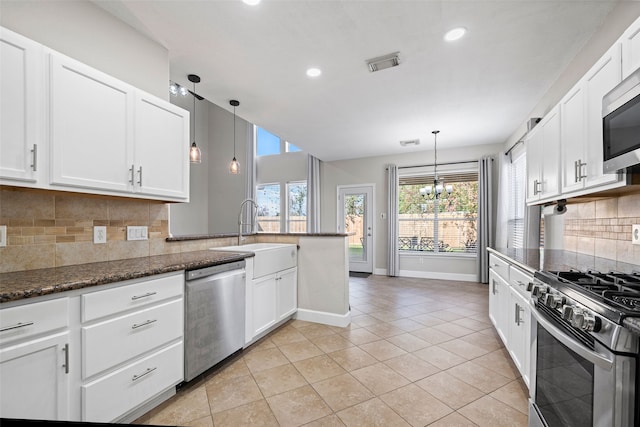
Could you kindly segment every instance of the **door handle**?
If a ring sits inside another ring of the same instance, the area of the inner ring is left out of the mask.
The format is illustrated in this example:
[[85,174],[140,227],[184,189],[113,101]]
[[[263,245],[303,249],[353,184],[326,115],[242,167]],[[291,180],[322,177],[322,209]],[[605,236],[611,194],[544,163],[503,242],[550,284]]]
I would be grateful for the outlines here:
[[32,149],[30,150],[32,154],[32,164],[31,166],[33,171],[37,171],[37,144],[34,144]]
[[134,166],[132,163],[131,168],[129,168],[130,177],[129,182],[132,185],[134,185]]
[[140,166],[138,171],[139,177],[138,184],[141,188],[142,186],[142,166]]
[[65,345],[62,350],[64,351],[65,355],[65,361],[63,365],[63,366],[65,369],[65,374],[68,374],[69,372],[69,343],[65,344]]

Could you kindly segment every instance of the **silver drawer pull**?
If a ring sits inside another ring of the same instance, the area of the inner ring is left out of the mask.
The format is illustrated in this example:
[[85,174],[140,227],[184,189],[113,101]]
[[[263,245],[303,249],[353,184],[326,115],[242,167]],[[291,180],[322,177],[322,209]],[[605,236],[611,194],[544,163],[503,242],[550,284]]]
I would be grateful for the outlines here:
[[132,376],[132,381],[136,381],[141,378],[149,374],[157,369],[157,367],[152,367],[154,368],[147,368],[146,371],[141,374]]
[[517,285],[523,287],[526,285],[521,281],[516,281]]
[[157,321],[157,319],[153,319],[155,320],[148,320],[144,322],[139,324],[135,324],[130,328],[135,329],[136,329],[153,323]]
[[69,374],[69,345],[70,344],[66,343],[62,350],[64,351],[65,355],[65,362],[62,366],[64,369],[65,367],[65,373],[68,374]]
[[29,321],[27,322],[23,322],[25,323],[20,322],[14,325],[8,326],[0,329],[0,332],[4,332],[7,331],[24,327],[33,325],[34,323],[33,321]]
[[31,166],[33,171],[37,171],[37,156],[38,158],[37,149],[37,144],[34,144],[32,149],[30,150],[32,154],[32,164]]
[[154,292],[149,292],[145,294],[136,296],[137,295],[132,296],[131,299],[133,301],[144,298],[152,296],[157,294],[157,292],[153,291]]

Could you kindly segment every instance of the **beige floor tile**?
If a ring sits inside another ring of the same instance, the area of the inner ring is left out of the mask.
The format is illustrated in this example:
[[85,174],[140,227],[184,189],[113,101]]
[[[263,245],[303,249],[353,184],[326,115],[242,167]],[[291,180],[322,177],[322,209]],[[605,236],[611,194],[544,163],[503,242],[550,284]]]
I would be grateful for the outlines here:
[[385,394],[380,397],[386,404],[414,427],[421,427],[433,422],[453,412],[453,410],[430,394],[412,383],[406,386]]
[[428,312],[424,314],[411,317],[411,320],[413,320],[422,324],[427,327],[430,327],[441,324],[446,322],[446,321],[437,317],[430,315],[432,314],[427,314],[432,310],[429,310]]
[[186,427],[214,427],[213,420],[211,416],[208,416],[192,421],[182,424]]
[[526,415],[515,409],[489,396],[485,396],[458,410],[459,413],[482,427],[526,427],[528,423],[528,419]]
[[384,363],[395,371],[402,375],[410,381],[414,382],[431,375],[440,372],[440,369],[433,365],[427,362],[422,360],[411,354],[407,354],[387,360]]
[[375,324],[382,323],[380,320],[373,317],[367,314],[362,314],[364,315],[360,315],[352,317],[352,322],[357,325],[363,327],[370,326]]
[[332,358],[327,355],[322,355],[315,357],[293,363],[296,368],[304,377],[309,383],[313,383],[335,376],[340,375],[346,372],[342,367],[335,362]]
[[323,351],[321,350],[315,345],[310,341],[301,341],[279,346],[280,351],[286,356],[289,361],[294,362],[301,360],[307,359],[313,357],[323,354]]
[[205,386],[203,382],[199,382],[196,387],[192,386],[185,390],[181,393],[177,394],[167,401],[150,411],[146,423],[150,424],[165,425],[178,425],[187,423],[211,415]]
[[275,345],[280,346],[293,343],[307,340],[307,338],[295,328],[291,326],[286,325],[276,331],[270,336],[271,340]]
[[369,315],[384,322],[389,322],[403,318],[404,317],[400,314],[393,311],[375,311],[370,313],[369,314]]
[[208,396],[209,404],[212,413],[218,412],[237,407],[258,400],[263,399],[263,395],[251,375],[220,380],[214,379],[208,382],[206,386],[206,391]]
[[382,361],[396,357],[401,355],[406,354],[406,351],[385,340],[380,340],[358,346],[368,353],[377,359],[377,360]]
[[220,412],[214,414],[215,423],[215,427],[250,427],[254,426],[269,427],[278,427],[278,423],[269,406],[264,399],[231,409]]
[[252,352],[244,356],[245,363],[251,372],[254,373],[289,363],[289,361],[277,347],[265,350]]
[[343,368],[348,371],[352,371],[377,363],[377,360],[366,352],[358,347],[351,347],[349,348],[330,353],[329,356]]
[[447,369],[465,362],[467,360],[438,346],[431,346],[415,352],[413,354],[419,358],[443,370]]
[[491,393],[490,396],[516,409],[525,414],[528,414],[528,402],[529,392],[525,385],[521,379],[517,379]]
[[287,325],[293,327],[297,329],[303,328],[309,326],[313,326],[318,325],[315,323],[296,319],[287,323]]
[[306,338],[311,339],[316,338],[321,336],[332,335],[336,333],[336,332],[326,325],[309,323],[309,326],[306,326],[297,328],[298,331],[303,334]]
[[382,394],[403,386],[409,383],[407,379],[382,363],[368,366],[351,372],[351,374],[376,395],[380,395]]
[[451,368],[446,371],[449,374],[477,388],[485,393],[490,393],[510,382],[512,379],[503,376],[493,371],[475,363],[470,361]]
[[452,323],[446,323],[444,324],[437,325],[432,328],[444,333],[457,338],[474,333],[475,331],[471,329]]
[[505,377],[512,379],[520,377],[520,374],[517,368],[513,362],[508,352],[505,348],[503,348],[474,359],[474,363],[491,370]]
[[433,345],[439,344],[443,342],[449,341],[455,339],[455,337],[435,329],[435,327],[426,327],[409,333]]
[[266,399],[273,412],[278,422],[282,427],[297,426],[319,419],[331,414],[331,410],[313,388],[307,385]]
[[388,323],[393,326],[401,329],[406,332],[408,332],[424,328],[424,325],[420,323],[413,320],[405,318],[394,321]]
[[445,324],[449,324],[451,322],[459,319],[464,317],[466,316],[447,310],[438,310],[440,311],[435,311],[429,314],[433,315],[432,316],[440,319],[446,321]]
[[313,384],[312,386],[316,391],[332,409],[336,412],[370,399],[374,397],[372,393],[350,374],[346,373],[345,374],[333,377]]
[[432,345],[422,339],[408,333],[404,334],[398,335],[390,337],[386,340],[397,346],[408,352],[413,352]]
[[371,325],[364,327],[369,331],[382,338],[387,338],[392,336],[399,335],[405,333],[402,329],[398,328],[387,323],[381,323],[377,324]]
[[478,331],[483,330],[491,326],[491,325],[483,321],[476,320],[469,317],[464,317],[466,318],[459,319],[452,322],[454,324],[470,329],[474,331]]
[[[485,349],[491,351],[499,350],[504,347],[503,343],[497,335],[493,333],[494,330],[492,326],[491,328],[484,330],[479,331],[473,334],[467,335],[460,338],[462,340],[469,343]],[[489,331],[492,333],[489,334],[485,331]]]
[[337,414],[347,427],[393,427],[410,426],[401,417],[378,398],[375,398],[352,407],[341,411]]
[[445,372],[440,372],[417,382],[417,385],[454,409],[460,408],[484,396],[484,393],[478,389],[458,379]]
[[456,339],[450,341],[439,344],[439,347],[456,354],[468,360],[474,359],[488,353],[490,351],[475,345],[462,340],[463,339]]
[[265,337],[253,344],[242,352],[246,353],[254,351],[259,351],[269,349],[277,347],[269,337]]
[[265,397],[270,396],[298,388],[309,383],[304,378],[293,365],[287,364],[259,372],[254,374],[254,378],[260,389]]
[[478,425],[461,415],[455,412],[429,425],[429,427],[475,427]]
[[251,374],[245,362],[243,357],[238,357],[238,358],[222,366],[218,369],[214,370],[205,377],[205,382],[207,382],[213,378],[232,378]]
[[340,333],[340,335],[356,345],[360,345],[379,340],[382,338],[378,336],[369,331],[364,328],[361,328]]
[[351,342],[338,334],[334,334],[332,335],[324,336],[313,339],[312,342],[322,350],[326,353],[330,353],[339,350],[354,346]]
[[333,414],[333,415],[328,416],[304,425],[304,427],[344,427],[344,424],[337,415]]

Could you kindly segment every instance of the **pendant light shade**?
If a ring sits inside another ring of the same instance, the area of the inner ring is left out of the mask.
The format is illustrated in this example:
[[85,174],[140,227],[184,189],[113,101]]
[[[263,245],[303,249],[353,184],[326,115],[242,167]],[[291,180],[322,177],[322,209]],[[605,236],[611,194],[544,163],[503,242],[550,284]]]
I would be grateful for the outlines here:
[[233,106],[233,112],[234,116],[233,125],[233,135],[234,151],[233,158],[229,166],[229,174],[239,174],[240,170],[240,165],[236,158],[236,154],[235,150],[236,146],[235,142],[236,138],[236,115],[235,108],[240,105],[239,101],[235,100],[230,100],[230,105]]
[[189,155],[191,163],[201,163],[202,159],[201,150],[197,146],[195,139],[196,131],[196,103],[195,103],[197,95],[195,89],[195,84],[200,82],[201,80],[199,76],[193,74],[189,74],[187,79],[193,83],[193,130],[194,138],[192,143],[190,149]]

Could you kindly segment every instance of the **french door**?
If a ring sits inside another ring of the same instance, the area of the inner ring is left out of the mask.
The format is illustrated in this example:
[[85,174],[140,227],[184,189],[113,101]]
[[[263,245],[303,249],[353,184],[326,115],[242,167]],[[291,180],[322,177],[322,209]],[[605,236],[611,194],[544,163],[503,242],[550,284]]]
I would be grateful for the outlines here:
[[349,233],[349,271],[373,273],[373,205],[374,189],[373,185],[363,185],[361,186],[338,186],[338,233]]

